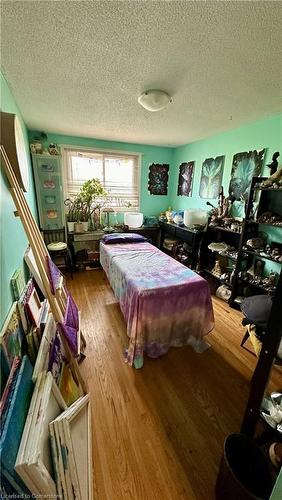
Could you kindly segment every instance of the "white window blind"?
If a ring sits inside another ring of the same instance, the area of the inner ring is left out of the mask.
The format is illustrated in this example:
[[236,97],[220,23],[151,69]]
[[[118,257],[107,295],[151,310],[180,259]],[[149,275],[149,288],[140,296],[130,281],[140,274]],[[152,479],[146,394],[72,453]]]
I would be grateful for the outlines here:
[[[107,205],[116,209],[116,211],[131,210],[139,210],[139,156],[132,154],[115,153],[103,151],[87,150],[83,150],[71,148],[64,148],[64,180],[65,197],[72,198],[79,192],[80,188],[85,181],[95,178],[99,179],[109,195],[107,199]],[[130,208],[127,207],[130,203]]]

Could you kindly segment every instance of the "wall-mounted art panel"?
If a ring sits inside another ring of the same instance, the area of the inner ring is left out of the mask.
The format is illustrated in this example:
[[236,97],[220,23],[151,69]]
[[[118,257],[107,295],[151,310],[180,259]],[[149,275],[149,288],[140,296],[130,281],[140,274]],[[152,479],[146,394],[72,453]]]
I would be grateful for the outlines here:
[[225,156],[219,156],[215,158],[209,158],[204,161],[202,166],[202,170],[200,184],[199,194],[201,198],[217,198],[222,184],[222,179],[223,171]]
[[258,151],[257,150],[246,152],[237,153],[233,157],[232,167],[231,174],[231,178],[229,186],[229,195],[235,197],[236,201],[241,199],[245,200],[248,198],[251,181],[253,176],[259,176],[262,170],[263,162],[266,149],[263,149]]
[[148,190],[150,194],[157,195],[167,195],[168,187],[168,178],[169,164],[151,164],[149,168]]
[[189,161],[191,162],[186,162],[181,164],[179,167],[179,171],[178,188],[177,195],[180,196],[192,196],[192,188],[193,180],[194,168],[195,162],[193,161]]

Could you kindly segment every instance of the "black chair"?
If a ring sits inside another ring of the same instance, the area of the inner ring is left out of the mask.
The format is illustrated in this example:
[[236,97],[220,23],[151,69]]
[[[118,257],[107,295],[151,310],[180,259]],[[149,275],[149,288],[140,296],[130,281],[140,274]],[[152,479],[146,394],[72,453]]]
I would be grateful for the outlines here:
[[[241,305],[241,310],[245,317],[242,321],[243,326],[250,325],[255,325],[255,334],[259,341],[263,341],[264,336],[266,333],[267,325],[272,305],[272,297],[265,295],[255,295],[244,299]],[[245,334],[240,345],[250,352],[244,345],[249,337],[249,331],[248,328]]]
[[70,273],[72,279],[73,277],[72,273],[73,269],[71,254],[66,241],[66,236],[65,227],[59,229],[45,230],[42,231],[44,241],[46,245],[49,252],[51,258],[58,268],[66,268]]

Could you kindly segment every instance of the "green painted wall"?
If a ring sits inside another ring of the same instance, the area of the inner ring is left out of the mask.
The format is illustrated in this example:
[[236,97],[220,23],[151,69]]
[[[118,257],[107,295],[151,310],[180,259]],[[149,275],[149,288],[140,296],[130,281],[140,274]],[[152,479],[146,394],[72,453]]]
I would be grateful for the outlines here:
[[[70,145],[103,149],[140,153],[142,155],[141,166],[141,182],[140,205],[140,210],[146,215],[158,215],[168,207],[171,195],[170,188],[171,183],[169,182],[168,196],[162,196],[150,195],[147,188],[148,184],[148,169],[151,163],[166,163],[170,164],[170,173],[172,168],[172,155],[173,151],[171,148],[151,146],[101,140],[94,139],[54,134],[48,134],[47,146],[51,142],[58,144]],[[30,131],[29,134],[31,141],[34,137],[35,131]]]
[[[9,191],[7,182],[1,167],[0,182],[0,272],[1,291],[0,300],[0,325],[2,326],[13,300],[10,285],[10,280],[13,273],[23,262],[23,255],[28,244],[27,239],[20,220],[14,216],[15,207]],[[1,72],[0,74],[1,80],[1,110],[5,112],[9,112],[17,114],[21,122],[25,138],[27,155],[30,167],[29,192],[25,195],[33,213],[37,214],[32,174],[29,151],[27,130],[21,116],[20,110],[17,106],[9,87]]]
[[[198,208],[207,209],[206,204],[207,200],[199,197],[199,191],[202,163],[207,158],[225,155],[225,162],[223,176],[223,185],[225,194],[227,196],[230,179],[233,155],[239,152],[247,151],[258,149],[267,148],[265,165],[271,161],[272,155],[277,150],[281,152],[280,161],[282,165],[282,115],[277,115],[250,125],[236,129],[199,141],[182,146],[174,149],[172,162],[171,177],[171,203],[174,209]],[[195,168],[192,195],[192,197],[177,196],[177,191],[179,167],[181,163],[188,161],[195,161]],[[269,175],[269,169],[265,167],[262,175]],[[217,204],[217,200],[210,199],[210,203]]]
[[[231,173],[233,155],[240,152],[266,148],[265,165],[262,175],[269,176],[269,170],[266,164],[270,163],[272,156],[275,151],[280,151],[280,165],[282,165],[282,115],[277,115],[264,120],[199,141],[182,146],[174,149],[172,162],[170,191],[171,195],[170,203],[175,210],[191,208],[200,208],[206,210],[210,208],[206,206],[206,199],[199,198],[199,191],[202,163],[207,158],[225,155],[225,161],[223,175],[223,185],[225,195],[228,195],[228,190]],[[195,161],[195,166],[192,193],[192,197],[177,196],[178,177],[180,164],[187,161]],[[272,228],[267,230],[269,237],[269,241],[278,241],[282,242],[282,230],[279,228]],[[280,272],[280,265],[266,261],[265,272],[267,273],[271,270],[276,272]],[[212,204],[217,205],[217,199],[209,199]]]

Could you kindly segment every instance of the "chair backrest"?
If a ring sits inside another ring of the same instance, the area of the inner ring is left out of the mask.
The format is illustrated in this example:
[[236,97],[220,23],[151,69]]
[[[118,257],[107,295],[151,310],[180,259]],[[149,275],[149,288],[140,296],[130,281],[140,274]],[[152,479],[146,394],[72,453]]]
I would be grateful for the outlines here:
[[66,236],[65,229],[64,227],[59,229],[45,230],[42,231],[44,241],[46,245],[57,242],[66,242]]

